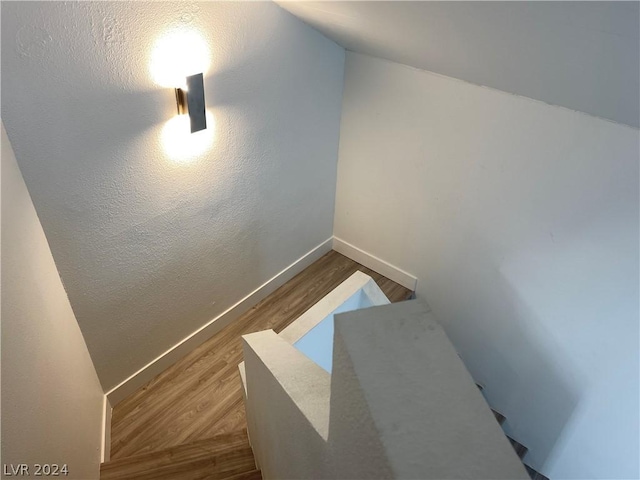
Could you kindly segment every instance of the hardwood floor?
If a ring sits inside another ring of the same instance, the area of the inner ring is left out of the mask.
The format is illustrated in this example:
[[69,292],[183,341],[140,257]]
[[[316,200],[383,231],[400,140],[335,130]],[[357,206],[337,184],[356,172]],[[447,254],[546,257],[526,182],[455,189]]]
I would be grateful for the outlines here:
[[212,438],[170,448],[157,452],[152,452],[109,462],[102,465],[100,480],[158,480],[162,479],[171,480],[201,480],[205,479],[214,480],[222,479],[229,480],[262,480],[261,472],[256,469],[254,457],[245,430],[231,434],[220,435]]
[[407,300],[411,294],[409,290],[332,250],[210,339],[113,408],[111,439],[111,461],[208,439],[223,434],[232,434],[247,428],[237,365],[243,360],[240,337],[245,334],[267,329],[279,332],[357,270],[367,273],[374,279],[392,302]]

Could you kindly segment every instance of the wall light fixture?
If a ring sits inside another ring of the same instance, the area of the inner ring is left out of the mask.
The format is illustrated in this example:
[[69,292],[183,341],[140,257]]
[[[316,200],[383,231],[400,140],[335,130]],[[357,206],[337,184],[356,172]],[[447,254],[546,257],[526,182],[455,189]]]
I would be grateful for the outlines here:
[[192,134],[207,128],[205,109],[205,99],[204,94],[203,73],[198,74],[192,75],[186,77],[186,88],[176,88],[175,91],[178,114],[181,115],[188,114],[190,121],[190,129]]

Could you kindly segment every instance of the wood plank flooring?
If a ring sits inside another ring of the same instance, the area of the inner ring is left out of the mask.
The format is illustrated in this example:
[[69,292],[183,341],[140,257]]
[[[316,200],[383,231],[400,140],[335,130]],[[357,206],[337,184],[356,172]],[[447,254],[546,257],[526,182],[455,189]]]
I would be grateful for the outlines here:
[[211,438],[162,450],[125,458],[108,462],[102,465],[100,480],[157,480],[164,479],[169,480],[232,479],[261,480],[261,473],[256,468],[253,454],[245,430],[229,434],[221,435]]
[[361,270],[372,277],[392,302],[407,300],[411,294],[409,290],[332,250],[192,352],[115,406],[112,417],[111,448],[111,459],[115,460],[199,441],[219,435],[241,431],[246,428],[246,422],[239,375],[237,365],[243,360],[240,337],[245,334],[267,329],[279,332],[357,270]]

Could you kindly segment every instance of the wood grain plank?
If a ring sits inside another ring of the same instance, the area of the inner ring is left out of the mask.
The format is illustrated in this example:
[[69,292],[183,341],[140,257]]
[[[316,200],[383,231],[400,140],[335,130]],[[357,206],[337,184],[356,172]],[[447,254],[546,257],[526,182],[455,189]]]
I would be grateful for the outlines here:
[[143,454],[109,462],[101,466],[101,480],[146,479],[172,479],[225,478],[255,471],[255,463],[245,430],[232,433],[154,452]]

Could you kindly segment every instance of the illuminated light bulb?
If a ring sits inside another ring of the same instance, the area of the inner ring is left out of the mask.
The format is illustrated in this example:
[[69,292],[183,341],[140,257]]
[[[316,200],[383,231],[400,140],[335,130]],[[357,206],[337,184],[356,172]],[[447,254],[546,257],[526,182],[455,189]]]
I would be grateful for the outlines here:
[[194,31],[188,31],[174,30],[164,35],[157,40],[152,50],[150,68],[152,79],[160,86],[174,88],[186,88],[186,77],[198,73],[206,74],[210,63],[210,50],[204,38],[198,33]]
[[208,128],[194,133],[190,133],[190,121],[188,115],[179,115],[172,118],[163,126],[161,133],[161,140],[162,146],[165,152],[170,159],[177,163],[190,163],[196,159],[212,147],[215,137],[215,125],[213,116],[210,111],[206,111],[206,119]]

